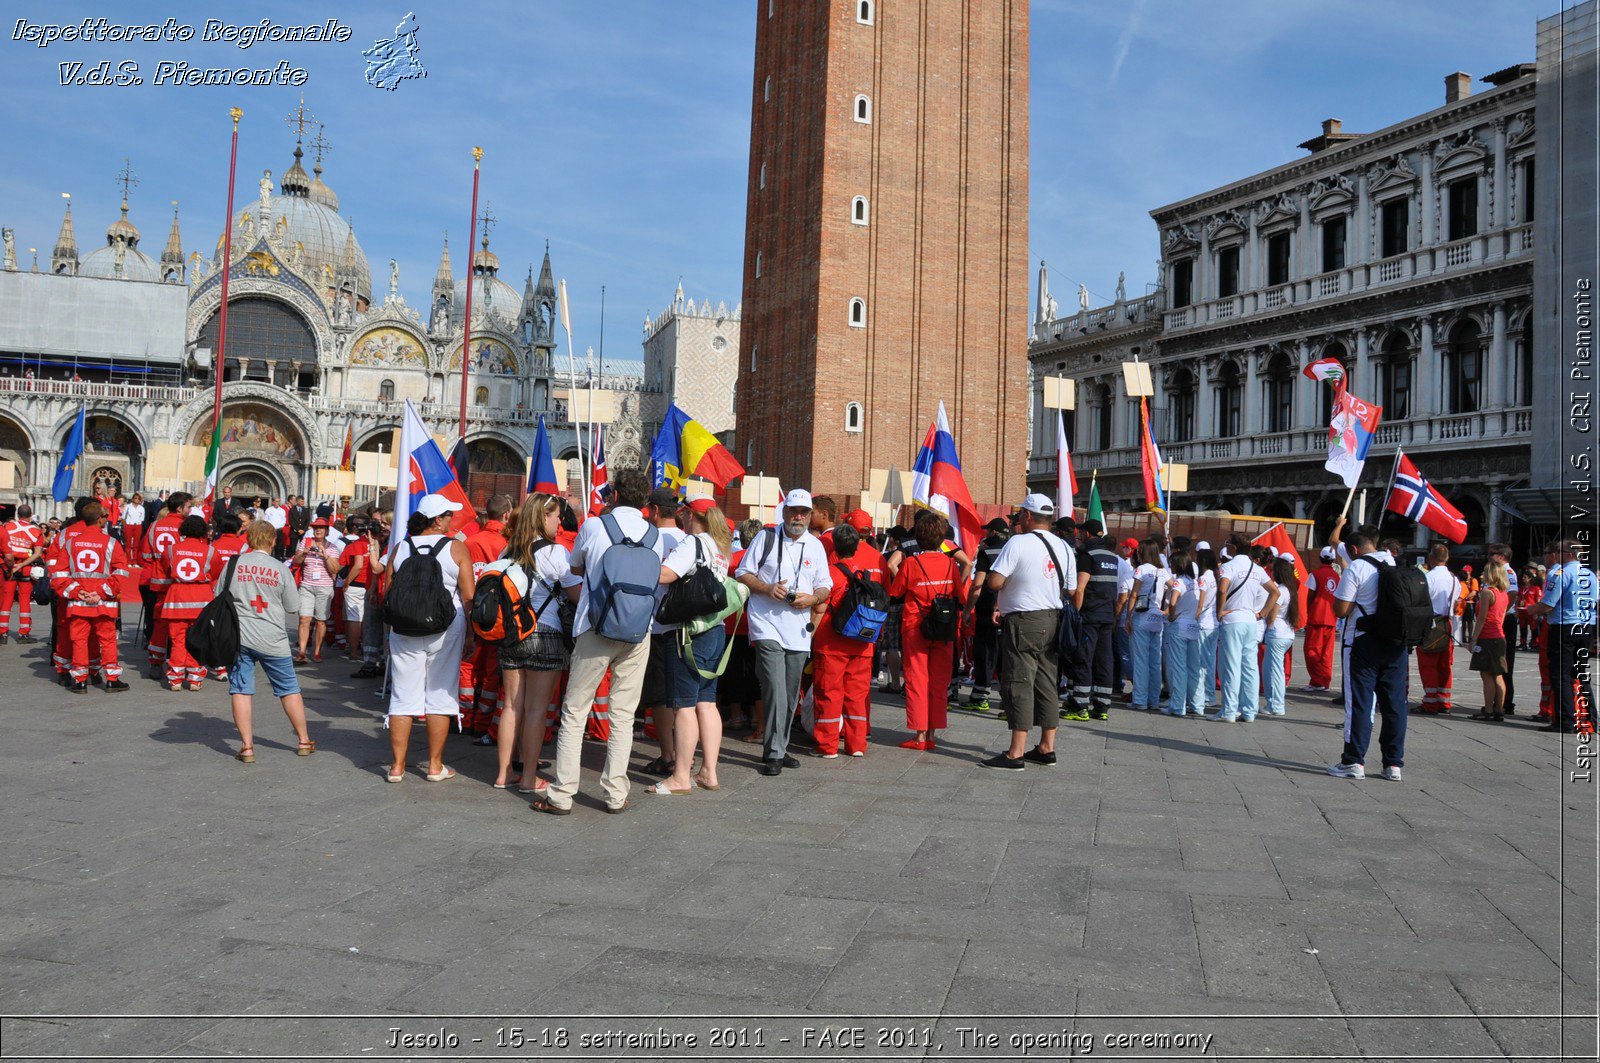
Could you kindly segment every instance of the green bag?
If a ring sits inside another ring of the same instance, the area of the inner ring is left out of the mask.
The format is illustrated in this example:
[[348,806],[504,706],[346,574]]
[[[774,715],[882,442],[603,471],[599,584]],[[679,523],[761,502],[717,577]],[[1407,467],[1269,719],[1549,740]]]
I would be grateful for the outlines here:
[[692,643],[694,637],[723,624],[727,617],[743,613],[749,594],[749,588],[730,577],[722,580],[728,605],[718,613],[693,619],[684,623],[679,629],[679,651],[683,659],[703,679],[719,678],[727,668],[734,642],[731,635],[727,638],[723,652],[715,670],[710,672],[700,668],[695,660]]

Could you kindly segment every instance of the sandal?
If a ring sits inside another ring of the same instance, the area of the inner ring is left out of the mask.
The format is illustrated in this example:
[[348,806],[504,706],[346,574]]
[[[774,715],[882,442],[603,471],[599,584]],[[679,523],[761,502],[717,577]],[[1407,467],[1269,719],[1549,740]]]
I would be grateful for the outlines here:
[[697,775],[694,778],[695,784],[701,788],[708,791],[716,791],[720,789],[720,784],[709,783],[705,782],[703,776]]
[[664,781],[645,788],[644,793],[655,796],[688,796],[693,794],[693,787],[681,790],[673,789]]
[[1487,711],[1482,711],[1472,716],[1470,719],[1482,721],[1491,721],[1495,719],[1495,715]]
[[436,773],[428,773],[425,775],[426,781],[432,783],[446,781],[457,776],[457,772],[448,766],[442,766],[440,771]]
[[306,655],[302,652],[297,652],[293,658],[293,663],[297,664],[306,663],[308,659]]
[[296,751],[297,756],[304,757],[312,755],[316,750],[316,742],[313,740],[298,743]]
[[670,775],[674,769],[674,765],[659,756],[646,764],[640,769],[641,773],[661,776]]
[[242,763],[250,764],[255,763],[256,759],[253,750],[253,746],[248,747],[244,747],[234,754],[234,759]]
[[323,657],[320,653],[312,656],[310,659],[312,663],[322,663]]
[[532,810],[552,815],[561,816],[571,815],[572,808],[556,806],[546,798],[538,798],[528,805]]
[[517,792],[521,794],[537,794],[547,792],[549,784],[547,780],[536,778],[532,787],[525,788],[519,784]]

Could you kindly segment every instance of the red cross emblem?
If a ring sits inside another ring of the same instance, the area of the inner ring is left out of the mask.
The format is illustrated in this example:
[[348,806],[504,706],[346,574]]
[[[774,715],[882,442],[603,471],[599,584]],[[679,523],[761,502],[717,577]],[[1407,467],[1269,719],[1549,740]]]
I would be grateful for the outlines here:
[[264,613],[269,606],[268,601],[258,592],[256,596],[249,602],[250,606],[259,614]]

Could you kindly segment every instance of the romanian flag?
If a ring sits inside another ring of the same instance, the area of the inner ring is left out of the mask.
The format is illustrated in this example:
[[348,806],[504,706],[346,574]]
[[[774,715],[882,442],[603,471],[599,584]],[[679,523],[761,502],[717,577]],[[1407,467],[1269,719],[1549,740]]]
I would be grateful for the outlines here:
[[695,476],[725,488],[730,481],[745,474],[745,470],[721,442],[705,427],[692,419],[674,403],[670,405],[663,424],[654,441],[651,458],[653,479],[656,486],[669,486],[681,492],[689,476]]
[[1167,495],[1161,480],[1162,461],[1153,432],[1146,397],[1140,397],[1141,432],[1141,469],[1147,510],[1158,513],[1165,513],[1167,506]]

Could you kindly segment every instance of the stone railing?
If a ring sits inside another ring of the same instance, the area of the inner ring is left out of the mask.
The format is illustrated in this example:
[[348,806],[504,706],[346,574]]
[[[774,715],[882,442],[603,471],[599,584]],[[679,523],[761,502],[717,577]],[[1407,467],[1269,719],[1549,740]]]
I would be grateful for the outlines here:
[[1048,322],[1035,322],[1031,341],[1036,344],[1074,338],[1083,334],[1133,327],[1147,323],[1161,313],[1165,293],[1156,292],[1149,295],[1109,306],[1067,315]]
[[191,387],[33,379],[14,377],[0,377],[0,393],[30,394],[68,398],[130,401],[187,402],[209,389]]

